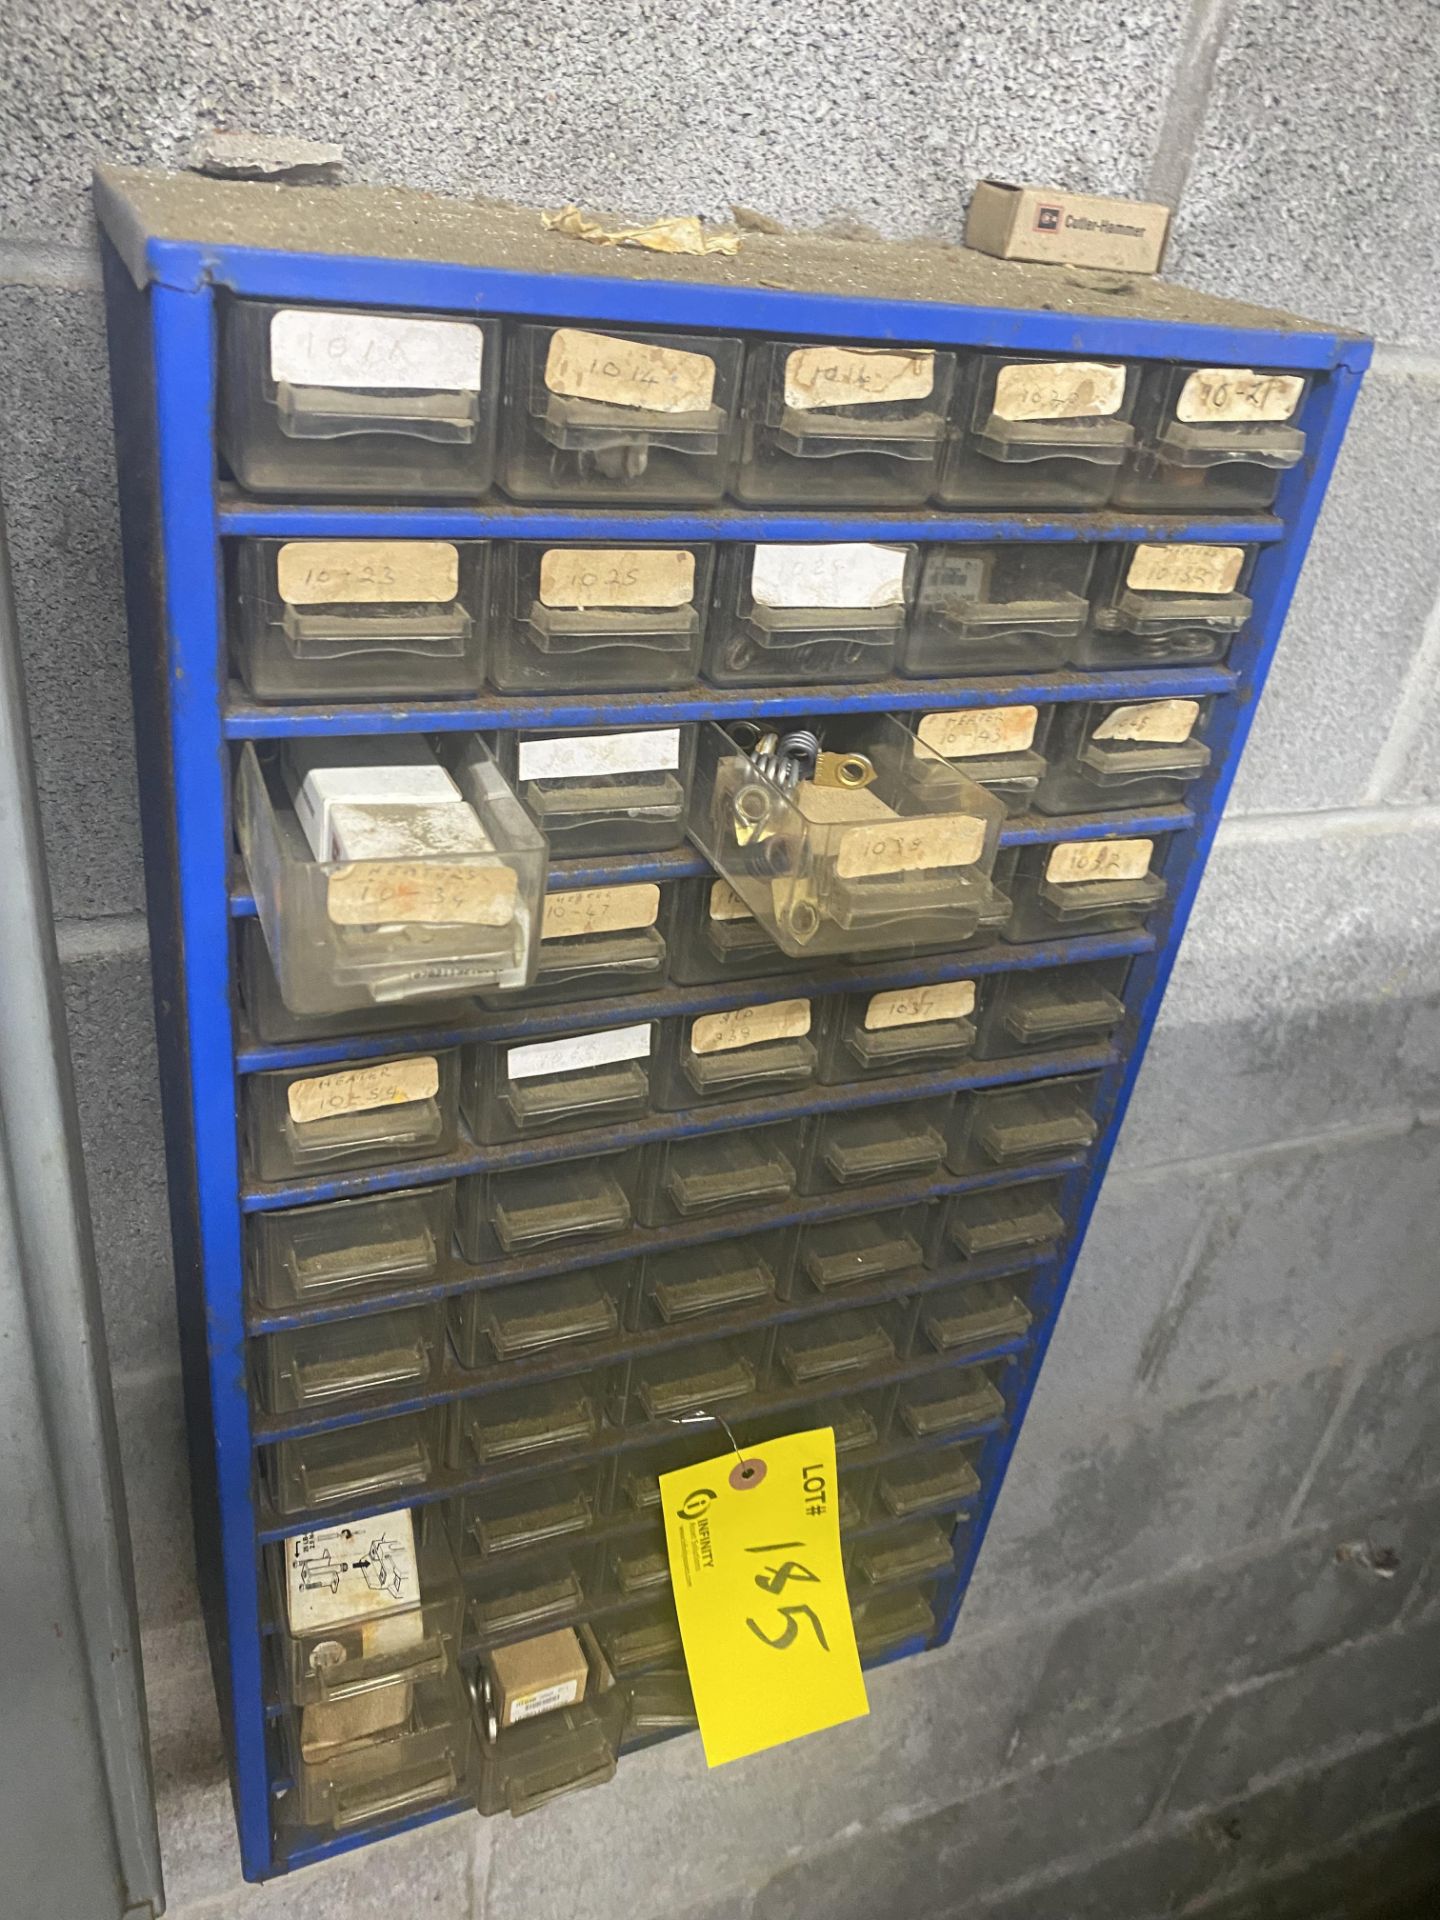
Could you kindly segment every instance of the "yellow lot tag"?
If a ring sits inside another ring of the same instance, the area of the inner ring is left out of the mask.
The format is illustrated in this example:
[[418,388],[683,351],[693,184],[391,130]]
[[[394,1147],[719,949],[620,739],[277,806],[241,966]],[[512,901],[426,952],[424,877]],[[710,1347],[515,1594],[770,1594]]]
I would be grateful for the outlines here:
[[834,1433],[826,1428],[787,1436],[746,1450],[662,1475],[660,1485],[674,1595],[707,1763],[712,1767],[869,1714],[851,1617],[840,1550]]

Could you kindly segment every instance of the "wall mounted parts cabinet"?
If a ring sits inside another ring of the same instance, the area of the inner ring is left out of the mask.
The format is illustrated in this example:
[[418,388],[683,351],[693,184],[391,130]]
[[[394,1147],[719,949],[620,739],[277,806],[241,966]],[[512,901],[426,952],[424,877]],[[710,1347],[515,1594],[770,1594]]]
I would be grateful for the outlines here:
[[[583,248],[526,213],[352,189],[278,189],[114,171],[100,176],[158,1015],[199,1536],[247,1876],[259,1879],[446,1812],[520,1810],[611,1776],[624,1749],[694,1725],[657,1513],[659,1473],[713,1453],[722,1412],[743,1447],[815,1423],[835,1430],[847,1575],[863,1659],[896,1659],[950,1635],[1047,1345],[1367,359],[1365,342],[1153,282],[1081,293],[1058,271],[939,249],[746,234],[734,259],[689,261]],[[316,1621],[317,1542],[360,1540],[380,1593]]]

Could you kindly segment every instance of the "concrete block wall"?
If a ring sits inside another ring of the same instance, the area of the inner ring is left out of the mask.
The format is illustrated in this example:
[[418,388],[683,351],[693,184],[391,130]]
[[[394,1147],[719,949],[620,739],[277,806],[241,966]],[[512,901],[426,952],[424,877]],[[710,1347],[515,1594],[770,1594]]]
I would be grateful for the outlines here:
[[[403,1910],[444,1920],[662,1920],[1084,1920],[1195,1912],[1219,1920],[1433,1912],[1440,1838],[1440,1290],[1436,1284],[1440,1099],[1440,342],[1435,273],[1439,59],[1426,0],[1074,0],[1064,8],[982,0],[949,10],[637,0],[438,0],[405,9],[345,0],[322,15],[263,0],[143,0],[118,11],[80,0],[12,0],[0,90],[0,451],[129,1490],[169,1896],[179,1920],[279,1920],[324,1902],[356,1919]],[[241,1888],[194,1591],[168,1261],[102,323],[85,180],[98,157],[176,163],[194,133],[223,125],[340,139],[359,179],[652,213],[750,204],[794,222],[856,216],[886,231],[959,235],[970,184],[983,173],[1172,198],[1178,207],[1173,275],[1374,331],[1381,343],[1071,1298],[953,1646],[876,1678],[869,1721],[707,1777],[693,1740],[628,1760],[614,1785],[517,1822],[452,1822],[261,1891]]]

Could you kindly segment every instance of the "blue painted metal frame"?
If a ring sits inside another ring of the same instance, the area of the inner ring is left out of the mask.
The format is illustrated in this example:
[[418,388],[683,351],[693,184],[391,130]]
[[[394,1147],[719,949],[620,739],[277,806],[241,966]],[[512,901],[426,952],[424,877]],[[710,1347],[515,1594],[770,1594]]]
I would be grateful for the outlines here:
[[[163,724],[167,755],[144,782],[151,916],[178,951],[158,970],[177,986],[176,1040],[164,1058],[173,1183],[183,1163],[189,1201],[176,1211],[181,1286],[203,1288],[204,1365],[213,1476],[196,1494],[216,1501],[223,1595],[211,1628],[231,1746],[243,1869],[251,1879],[354,1848],[374,1833],[314,1839],[273,1852],[258,1559],[260,1540],[287,1529],[266,1521],[254,1499],[241,1244],[241,1208],[415,1181],[416,1171],[269,1191],[242,1188],[235,1127],[238,1073],[338,1057],[329,1047],[236,1049],[229,922],[254,904],[229,886],[229,739],[530,724],[542,706],[548,725],[597,724],[615,710],[606,701],[269,710],[244,702],[225,683],[219,539],[242,533],[708,539],[892,538],[926,540],[1217,539],[1257,543],[1253,620],[1226,669],[942,686],[897,681],[878,689],[625,701],[625,718],[959,706],[1095,697],[1100,681],[1122,694],[1221,693],[1209,731],[1214,764],[1194,799],[1195,824],[1167,865],[1172,894],[1148,936],[1093,946],[1134,955],[1118,1054],[1102,1073],[1100,1142],[1088,1166],[1063,1172],[1070,1242],[1036,1280],[1034,1336],[1015,1354],[1010,1419],[983,1443],[982,1486],[936,1640],[950,1635],[1054,1326],[1205,863],[1370,348],[1338,334],[827,296],[686,280],[522,273],[428,262],[281,253],[150,239],[148,329],[156,392],[151,471],[125,466],[126,485],[153,494],[162,563],[161,606],[142,572],[144,534],[127,528],[141,726]],[[822,338],[922,340],[1011,351],[1289,368],[1320,373],[1305,406],[1306,461],[1283,481],[1275,515],[1240,521],[1041,516],[586,512],[550,509],[313,507],[252,502],[217,490],[213,431],[216,292],[349,305],[510,314]],[[162,631],[165,695],[159,707],[141,704],[139,650],[148,617]],[[388,1823],[386,1833],[424,1824],[465,1802]],[[656,871],[697,871],[691,855],[653,861]],[[592,862],[568,884],[595,884],[608,868]],[[1043,950],[1016,950],[1012,965],[1037,965]],[[126,303],[112,260],[112,312]],[[919,1649],[915,1641],[868,1664],[879,1665]],[[519,1027],[544,1032],[550,1016],[539,1012]],[[395,1037],[344,1051],[382,1053]],[[1012,842],[1062,836],[1024,828]],[[116,365],[117,415],[125,369]]]

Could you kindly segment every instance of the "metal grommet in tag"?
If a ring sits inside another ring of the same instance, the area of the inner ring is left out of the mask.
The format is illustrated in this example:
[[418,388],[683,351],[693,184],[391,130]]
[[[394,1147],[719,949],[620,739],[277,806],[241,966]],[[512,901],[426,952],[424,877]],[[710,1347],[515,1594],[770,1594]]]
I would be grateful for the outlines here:
[[730,1486],[737,1491],[748,1490],[759,1486],[763,1481],[767,1472],[766,1462],[759,1458],[745,1458],[738,1461],[735,1467],[731,1469],[728,1477]]

